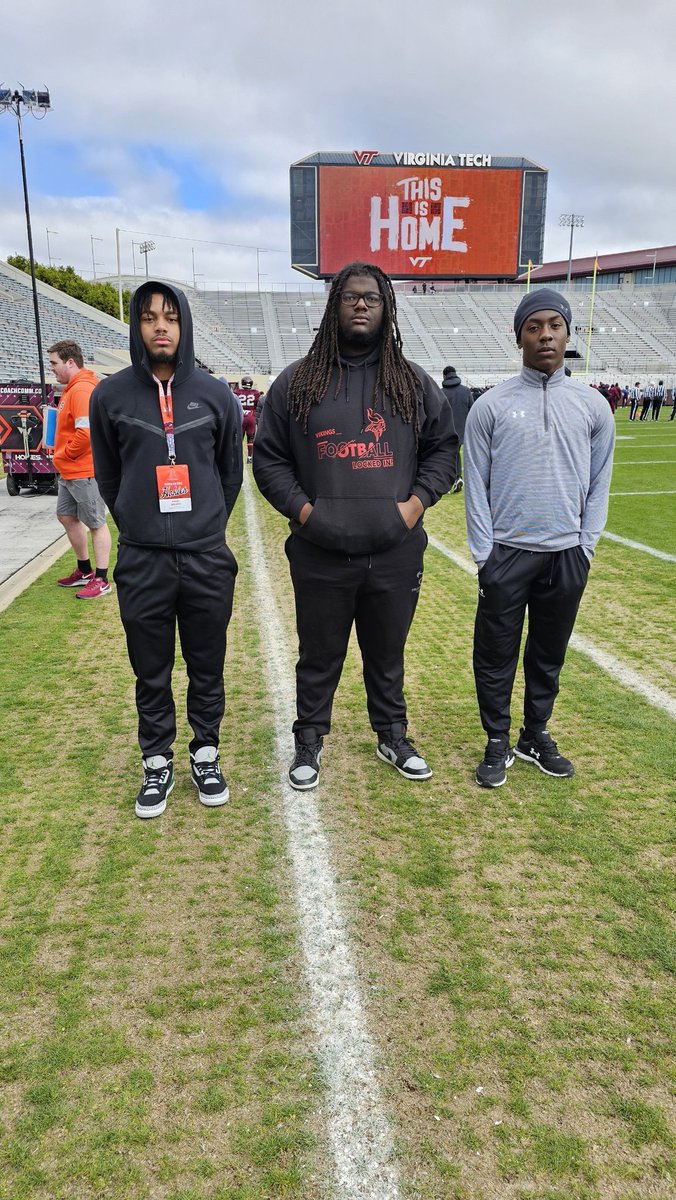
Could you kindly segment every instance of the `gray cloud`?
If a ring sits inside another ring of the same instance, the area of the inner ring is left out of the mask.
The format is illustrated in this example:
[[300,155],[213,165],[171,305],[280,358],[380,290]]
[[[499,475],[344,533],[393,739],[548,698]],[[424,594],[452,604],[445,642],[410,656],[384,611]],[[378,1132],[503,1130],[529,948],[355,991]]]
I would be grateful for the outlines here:
[[[73,142],[115,193],[111,201],[62,199],[57,177],[50,196],[35,196],[36,213],[73,233],[71,255],[85,259],[89,233],[110,238],[115,223],[161,233],[285,246],[288,240],[288,163],[317,149],[441,149],[523,154],[545,165],[550,171],[546,258],[567,256],[567,233],[557,225],[560,211],[583,212],[586,226],[576,234],[575,251],[580,254],[676,242],[673,214],[676,185],[676,78],[672,58],[676,29],[676,8],[666,0],[648,0],[640,6],[621,0],[604,5],[572,0],[562,8],[545,10],[534,0],[443,0],[372,0],[360,9],[317,0],[202,1],[193,11],[174,0],[151,12],[127,0],[95,11],[83,0],[64,0],[56,29],[53,4],[38,0],[5,17],[3,69],[13,75],[7,82],[49,83],[55,108],[40,133],[63,147]],[[236,207],[225,216],[180,211],[178,179],[168,170],[139,165],[138,147],[160,145],[193,157],[228,189]],[[10,214],[0,230],[0,254],[12,251],[21,235],[20,191],[18,178],[0,183],[0,202]],[[252,280],[251,254],[214,251],[210,263],[217,275],[245,271]],[[273,276],[298,280],[281,255]],[[179,245],[169,259],[177,271],[185,257]],[[11,137],[6,116],[0,123],[0,138]]]

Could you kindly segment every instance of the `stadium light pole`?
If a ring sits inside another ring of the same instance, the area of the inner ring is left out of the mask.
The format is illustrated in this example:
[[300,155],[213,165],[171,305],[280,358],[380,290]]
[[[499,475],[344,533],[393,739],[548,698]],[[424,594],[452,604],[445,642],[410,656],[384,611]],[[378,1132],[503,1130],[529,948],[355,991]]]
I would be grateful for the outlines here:
[[21,92],[0,86],[0,112],[13,111],[17,120],[25,208],[34,311],[41,390],[43,404],[47,404],[45,371],[43,357],[38,297],[29,203],[21,111],[22,105],[29,113],[36,109],[44,114],[51,109],[49,92],[46,88],[40,91],[22,88]]
[[572,213],[568,214],[561,214],[559,218],[559,225],[563,227],[570,227],[570,235],[569,256],[567,278],[567,287],[569,291],[571,286],[572,262],[573,241],[574,229],[583,227],[584,223],[584,216]]
[[97,281],[95,256],[94,245],[94,241],[103,242],[104,238],[96,237],[90,234],[91,248],[92,257],[93,273],[93,278],[95,282]]
[[53,236],[58,236],[58,231],[50,231],[48,228],[46,229],[47,241],[48,261],[51,268],[53,264],[52,259],[49,239],[51,234]]

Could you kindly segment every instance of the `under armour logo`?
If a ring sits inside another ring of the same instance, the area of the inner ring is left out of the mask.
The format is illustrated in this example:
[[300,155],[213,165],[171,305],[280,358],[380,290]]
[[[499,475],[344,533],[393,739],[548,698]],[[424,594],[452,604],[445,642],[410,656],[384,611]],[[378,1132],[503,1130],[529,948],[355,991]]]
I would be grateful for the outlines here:
[[512,417],[515,418],[522,417],[520,418],[525,418],[526,415],[525,410],[512,410]]

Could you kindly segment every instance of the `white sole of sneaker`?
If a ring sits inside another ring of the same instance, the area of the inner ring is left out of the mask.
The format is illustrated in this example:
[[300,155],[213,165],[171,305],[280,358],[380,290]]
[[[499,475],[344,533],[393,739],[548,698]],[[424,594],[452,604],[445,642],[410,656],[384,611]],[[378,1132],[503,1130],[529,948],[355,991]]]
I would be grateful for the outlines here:
[[403,769],[399,767],[389,758],[381,752],[378,746],[376,750],[377,757],[395,769],[403,777],[410,781],[424,781],[432,777],[433,772],[429,767],[426,773],[416,774],[409,774]]
[[209,796],[203,793],[199,790],[199,786],[194,780],[192,781],[198,789],[199,800],[205,807],[216,807],[224,805],[229,801],[230,797],[229,789],[226,788],[225,792],[217,796]]
[[536,765],[541,772],[544,773],[550,777],[559,779],[570,778],[574,775],[574,768],[570,773],[564,774],[548,771],[538,760],[529,755],[522,752],[515,748],[515,754],[523,761]]
[[302,791],[311,790],[317,787],[319,783],[319,778],[312,782],[306,783],[293,782],[289,776],[288,781],[290,786],[295,790]]
[[163,814],[167,806],[167,799],[174,787],[175,780],[173,780],[167,791],[165,798],[155,806],[139,805],[137,801],[135,808],[135,815],[142,819],[148,819],[156,817]]

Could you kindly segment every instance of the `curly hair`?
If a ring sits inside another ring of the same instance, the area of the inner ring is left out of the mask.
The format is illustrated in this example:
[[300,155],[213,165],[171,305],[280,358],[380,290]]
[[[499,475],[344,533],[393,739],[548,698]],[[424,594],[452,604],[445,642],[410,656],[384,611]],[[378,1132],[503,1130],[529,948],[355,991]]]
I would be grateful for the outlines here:
[[397,320],[397,310],[395,294],[389,277],[376,265],[358,261],[346,265],[332,281],[325,312],[315,339],[307,355],[300,363],[291,379],[288,396],[288,407],[307,434],[309,412],[312,406],[320,403],[326,394],[334,364],[338,362],[338,377],[333,398],[339,394],[343,372],[340,358],[338,312],[345,283],[350,276],[369,276],[373,278],[383,299],[383,319],[381,331],[381,350],[373,406],[384,408],[384,397],[388,397],[393,410],[406,422],[412,422],[416,437],[419,431],[419,400],[422,385],[402,351],[402,339]]

